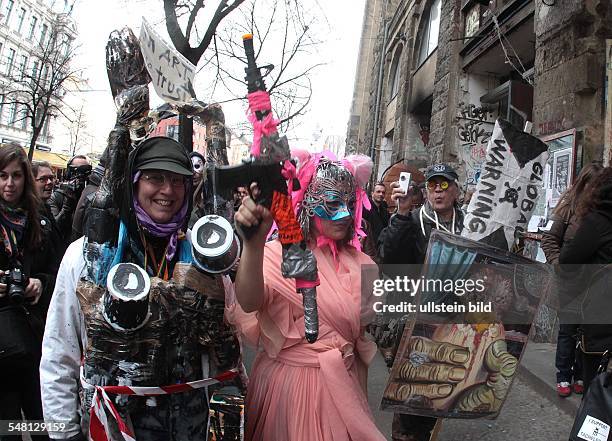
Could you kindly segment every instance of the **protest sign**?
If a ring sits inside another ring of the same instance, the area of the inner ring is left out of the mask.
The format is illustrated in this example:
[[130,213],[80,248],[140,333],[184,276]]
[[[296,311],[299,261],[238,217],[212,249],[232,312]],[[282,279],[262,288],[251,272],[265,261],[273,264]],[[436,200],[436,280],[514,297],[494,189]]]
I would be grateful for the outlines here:
[[526,231],[538,198],[543,189],[544,168],[548,157],[548,146],[537,138],[515,128],[505,120],[497,119],[487,147],[486,158],[482,166],[481,177],[467,210],[462,236],[508,250],[512,248],[516,231]]
[[152,83],[157,94],[165,101],[172,104],[180,104],[189,102],[195,98],[193,83],[196,67],[176,50],[163,40],[159,34],[146,21],[143,17],[139,40],[146,67],[152,79]]
[[[535,314],[552,282],[551,272],[546,265],[534,263],[527,259],[497,248],[434,229],[431,236],[425,263],[418,279],[420,288],[414,297],[416,313],[408,315],[381,404],[382,409],[402,413],[432,417],[473,418],[496,418],[506,399],[525,348]],[[464,293],[454,292],[449,295],[427,289],[431,282],[454,280],[456,288],[461,279],[464,283],[460,286],[467,287],[468,280],[483,288]],[[450,313],[441,314],[437,311],[448,311],[448,306],[452,306]],[[490,306],[482,309],[483,301]]]

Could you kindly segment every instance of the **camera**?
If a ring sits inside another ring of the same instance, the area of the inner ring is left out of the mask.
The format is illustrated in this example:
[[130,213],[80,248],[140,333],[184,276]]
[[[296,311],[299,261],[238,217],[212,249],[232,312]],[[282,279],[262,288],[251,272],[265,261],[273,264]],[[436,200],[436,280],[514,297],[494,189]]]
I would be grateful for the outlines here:
[[60,187],[61,190],[71,192],[78,195],[85,187],[88,178],[92,171],[92,166],[88,164],[86,165],[82,165],[77,167],[69,166],[66,172],[65,177],[66,181],[61,184]]
[[0,283],[6,284],[6,291],[10,300],[11,301],[16,304],[23,304],[25,297],[25,290],[28,282],[28,278],[24,274],[20,267],[16,267],[14,268],[0,273]]

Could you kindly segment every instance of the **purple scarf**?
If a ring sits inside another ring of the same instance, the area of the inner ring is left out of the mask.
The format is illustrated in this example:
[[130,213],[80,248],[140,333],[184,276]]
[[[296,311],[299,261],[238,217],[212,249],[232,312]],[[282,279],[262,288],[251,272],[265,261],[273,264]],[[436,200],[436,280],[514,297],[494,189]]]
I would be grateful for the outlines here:
[[[169,243],[167,248],[166,257],[168,261],[171,261],[175,255],[178,242],[178,233],[180,229],[184,224],[186,218],[189,202],[189,182],[185,191],[185,196],[183,206],[173,217],[168,223],[160,224],[154,221],[139,204],[135,195],[133,195],[133,205],[136,213],[136,217],[139,224],[146,232],[156,237],[170,237]],[[138,171],[134,174],[133,183],[137,182],[142,172]]]

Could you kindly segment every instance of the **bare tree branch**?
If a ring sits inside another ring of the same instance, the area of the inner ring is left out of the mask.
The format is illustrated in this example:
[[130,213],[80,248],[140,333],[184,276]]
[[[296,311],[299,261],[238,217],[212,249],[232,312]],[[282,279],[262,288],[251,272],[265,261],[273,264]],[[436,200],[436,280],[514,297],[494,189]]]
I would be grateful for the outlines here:
[[65,100],[67,86],[78,85],[81,81],[81,70],[72,68],[70,63],[75,54],[76,47],[72,43],[73,32],[70,28],[73,24],[71,17],[67,14],[59,14],[50,22],[48,37],[38,43],[30,59],[32,67],[25,66],[25,58],[20,66],[13,66],[6,75],[7,81],[0,85],[0,93],[3,98],[3,104],[11,106],[9,123],[14,124],[21,121],[28,121],[31,129],[30,147],[29,156],[31,160],[38,139],[43,130],[48,119],[58,114],[67,115],[66,109],[70,109]]

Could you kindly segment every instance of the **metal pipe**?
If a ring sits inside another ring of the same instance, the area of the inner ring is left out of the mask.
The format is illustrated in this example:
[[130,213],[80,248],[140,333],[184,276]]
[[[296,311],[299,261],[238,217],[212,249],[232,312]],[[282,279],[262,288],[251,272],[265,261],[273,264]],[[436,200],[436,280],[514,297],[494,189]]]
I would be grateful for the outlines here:
[[384,70],[386,45],[388,39],[389,21],[387,18],[387,9],[389,0],[385,0],[385,4],[383,10],[383,24],[384,28],[383,35],[383,40],[379,67],[375,107],[375,116],[373,134],[371,139],[370,152],[369,156],[371,157],[374,164],[374,171],[373,176],[377,175],[376,174],[377,159],[374,157],[376,144],[378,136],[378,127],[380,120],[380,108],[383,83],[383,78]]

